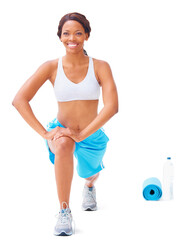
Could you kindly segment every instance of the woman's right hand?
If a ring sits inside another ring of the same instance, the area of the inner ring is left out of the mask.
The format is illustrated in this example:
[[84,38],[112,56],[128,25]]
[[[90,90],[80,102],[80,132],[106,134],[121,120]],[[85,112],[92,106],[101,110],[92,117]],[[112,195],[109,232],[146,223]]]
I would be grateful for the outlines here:
[[44,139],[49,140],[54,140],[55,135],[61,137],[65,134],[62,133],[62,129],[65,129],[63,128],[58,126],[56,127],[50,131],[47,131],[45,134]]

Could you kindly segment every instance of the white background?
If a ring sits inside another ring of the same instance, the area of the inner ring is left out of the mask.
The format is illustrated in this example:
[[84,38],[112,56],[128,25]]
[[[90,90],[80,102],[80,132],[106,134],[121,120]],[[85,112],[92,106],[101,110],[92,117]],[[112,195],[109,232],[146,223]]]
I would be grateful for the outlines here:
[[[2,2],[0,8],[1,42],[0,46],[1,58],[1,86],[0,90],[1,118],[1,146],[0,185],[1,192],[0,207],[1,228],[0,233],[0,239],[54,239],[53,229],[57,219],[53,216],[58,213],[59,207],[56,190],[53,165],[50,163],[43,139],[27,125],[11,104],[13,98],[20,87],[36,70],[45,61],[57,58],[66,53],[57,36],[57,28],[59,21],[64,14],[75,11],[84,14],[90,22],[92,30],[89,41],[85,44],[85,48],[90,56],[107,61],[110,64],[119,94],[119,113],[110,120],[104,127],[110,140],[104,160],[105,167],[96,185],[99,210],[95,212],[81,212],[81,196],[84,183],[75,170],[71,195],[71,207],[76,226],[76,233],[71,239],[89,239],[110,237],[114,239],[181,239],[182,192],[182,155],[181,151],[182,139],[182,116],[181,112],[182,98],[182,72],[181,68],[182,60],[182,12],[181,1],[156,0],[94,1],[71,0],[67,1],[56,0],[50,1],[22,1],[18,0]],[[152,202],[144,200],[142,196],[142,185],[144,180],[149,177],[158,177],[162,182],[162,170],[164,161],[169,155],[172,159],[175,167],[174,200],[168,202],[164,201]],[[44,126],[57,115],[57,105],[51,84],[47,82],[38,92],[31,103],[34,113]]]

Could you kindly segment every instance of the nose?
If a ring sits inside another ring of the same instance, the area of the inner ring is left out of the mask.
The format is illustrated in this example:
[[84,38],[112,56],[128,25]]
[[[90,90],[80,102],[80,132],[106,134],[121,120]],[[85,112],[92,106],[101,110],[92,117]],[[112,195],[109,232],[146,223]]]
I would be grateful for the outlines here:
[[75,39],[75,38],[74,34],[70,34],[69,39],[69,40],[74,41]]

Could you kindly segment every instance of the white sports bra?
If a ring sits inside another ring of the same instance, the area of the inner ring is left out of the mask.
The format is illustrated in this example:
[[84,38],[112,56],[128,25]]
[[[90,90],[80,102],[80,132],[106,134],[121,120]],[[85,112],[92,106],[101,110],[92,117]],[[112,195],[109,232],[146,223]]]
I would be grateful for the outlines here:
[[62,62],[62,57],[61,57],[58,62],[58,66],[57,73],[54,85],[54,90],[56,98],[58,102],[64,102],[76,100],[95,100],[99,99],[100,93],[100,86],[95,76],[94,69],[93,60],[90,56],[89,59],[89,65],[86,77],[80,82],[79,83],[75,83],[68,79],[65,74],[63,69]]

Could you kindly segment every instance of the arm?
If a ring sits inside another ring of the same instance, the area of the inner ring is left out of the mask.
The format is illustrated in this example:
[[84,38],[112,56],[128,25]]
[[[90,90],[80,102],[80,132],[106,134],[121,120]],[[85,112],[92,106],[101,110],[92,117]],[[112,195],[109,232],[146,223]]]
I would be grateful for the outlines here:
[[25,83],[20,89],[16,95],[12,103],[13,105],[18,111],[27,123],[39,134],[43,137],[45,138],[47,132],[46,130],[37,119],[34,114],[29,103],[36,93],[41,86],[50,78],[52,70],[51,71],[52,66],[51,61],[48,61],[41,65],[37,70]]
[[83,140],[92,134],[100,128],[112,117],[118,112],[118,96],[116,87],[109,64],[103,61],[98,61],[97,66],[97,73],[102,87],[102,91],[104,107],[102,109],[95,119],[84,129],[78,134],[77,134],[72,130],[68,128],[63,130],[64,131],[61,132],[70,137],[77,142],[79,142]]
[[100,128],[112,117],[118,112],[118,96],[116,87],[112,74],[109,64],[103,61],[99,61],[97,71],[100,82],[102,87],[102,91],[103,101],[104,106],[97,116],[86,128],[82,130],[79,137],[81,140],[86,138],[92,134]]

